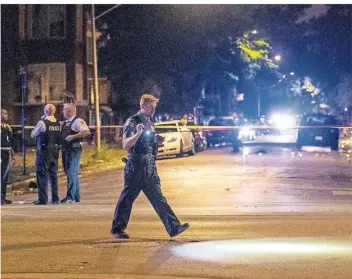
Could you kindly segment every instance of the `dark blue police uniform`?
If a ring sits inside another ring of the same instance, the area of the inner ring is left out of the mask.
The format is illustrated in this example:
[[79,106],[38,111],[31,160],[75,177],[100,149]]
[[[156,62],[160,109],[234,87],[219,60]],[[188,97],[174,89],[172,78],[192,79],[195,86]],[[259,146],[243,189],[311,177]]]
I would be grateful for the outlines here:
[[36,139],[37,146],[36,167],[36,171],[38,190],[38,200],[35,204],[39,205],[43,205],[48,203],[48,180],[50,179],[52,191],[52,203],[55,204],[59,203],[58,188],[58,167],[59,149],[61,141],[60,122],[57,120],[54,122],[47,120],[43,120],[46,128],[45,132],[41,132]]
[[157,172],[155,160],[158,146],[156,139],[154,124],[151,119],[144,117],[140,112],[129,118],[126,122],[123,129],[123,138],[125,139],[132,136],[137,132],[136,125],[142,123],[145,128],[137,142],[128,152],[128,160],[124,169],[124,188],[120,196],[116,207],[112,225],[111,233],[117,235],[126,229],[130,216],[133,203],[141,191],[143,191],[162,221],[169,235],[174,236],[178,234],[185,229],[176,216],[168,204],[166,198],[162,195],[160,183],[160,179]]
[[1,204],[8,204],[12,202],[6,199],[6,190],[8,182],[8,179],[11,161],[12,152],[13,152],[12,148],[13,140],[12,131],[9,125],[4,123],[1,123]]
[[62,161],[64,170],[67,177],[67,193],[65,198],[60,202],[67,203],[80,202],[80,196],[79,173],[79,168],[80,160],[82,152],[82,148],[81,139],[77,139],[70,141],[66,141],[65,138],[70,135],[74,135],[78,133],[71,128],[72,124],[79,118],[75,117],[70,121],[66,121],[62,129]]

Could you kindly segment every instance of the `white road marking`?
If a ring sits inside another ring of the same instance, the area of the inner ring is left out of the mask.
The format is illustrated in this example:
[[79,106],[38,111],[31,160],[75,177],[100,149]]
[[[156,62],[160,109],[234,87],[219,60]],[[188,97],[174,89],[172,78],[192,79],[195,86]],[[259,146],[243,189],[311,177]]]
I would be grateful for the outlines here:
[[341,190],[337,191],[333,191],[333,195],[344,196],[352,196],[352,190]]

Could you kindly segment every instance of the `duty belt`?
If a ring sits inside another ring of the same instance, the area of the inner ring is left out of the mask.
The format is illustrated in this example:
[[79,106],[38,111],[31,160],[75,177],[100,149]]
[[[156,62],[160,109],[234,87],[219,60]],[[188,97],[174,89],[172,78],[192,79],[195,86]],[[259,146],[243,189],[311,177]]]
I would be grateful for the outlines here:
[[[129,154],[127,160],[123,160],[123,162],[127,163],[128,160],[138,163],[143,163],[150,164],[154,162],[155,162],[155,160],[156,156],[151,153],[146,153],[148,154],[139,154],[137,155],[133,154]],[[127,158],[122,158],[125,159]]]

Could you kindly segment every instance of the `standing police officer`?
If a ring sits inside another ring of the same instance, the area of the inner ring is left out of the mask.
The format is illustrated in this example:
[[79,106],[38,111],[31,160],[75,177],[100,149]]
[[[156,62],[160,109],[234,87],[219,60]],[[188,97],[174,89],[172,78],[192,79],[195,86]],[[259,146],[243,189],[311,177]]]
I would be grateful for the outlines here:
[[170,237],[177,236],[189,227],[188,223],[182,224],[180,222],[168,204],[161,191],[160,180],[157,171],[155,162],[158,146],[165,139],[155,134],[155,128],[151,118],[154,114],[157,102],[157,100],[154,96],[145,94],[141,97],[140,104],[141,109],[138,113],[127,119],[123,129],[123,148],[128,151],[128,159],[124,171],[124,188],[116,206],[111,232],[112,236],[116,238],[130,238],[125,232],[130,216],[133,203],[138,196],[141,190],[142,190],[156,211],[164,225]]
[[59,204],[60,202],[58,194],[58,167],[59,149],[61,141],[61,136],[60,129],[61,131],[60,123],[54,116],[56,110],[55,106],[51,104],[47,104],[44,109],[44,118],[38,122],[31,134],[32,138],[36,139],[37,153],[35,165],[36,167],[36,173],[38,189],[38,201],[34,202],[35,205],[44,205],[48,204],[48,180],[50,179],[52,191],[52,204]]
[[13,147],[13,139],[12,130],[10,126],[6,123],[8,120],[8,113],[6,109],[2,108],[1,111],[1,205],[6,204],[10,204],[13,202],[6,199],[6,190],[8,179],[9,172],[11,165],[15,163],[14,159],[14,155],[12,147]]
[[90,131],[84,120],[76,116],[76,105],[72,103],[64,104],[63,115],[66,120],[63,125],[62,132],[62,137],[63,141],[62,146],[62,160],[65,173],[67,176],[67,194],[65,198],[60,202],[65,203],[69,203],[80,202],[79,168],[80,164],[80,160],[82,151],[82,145],[81,140],[86,136],[90,135]]

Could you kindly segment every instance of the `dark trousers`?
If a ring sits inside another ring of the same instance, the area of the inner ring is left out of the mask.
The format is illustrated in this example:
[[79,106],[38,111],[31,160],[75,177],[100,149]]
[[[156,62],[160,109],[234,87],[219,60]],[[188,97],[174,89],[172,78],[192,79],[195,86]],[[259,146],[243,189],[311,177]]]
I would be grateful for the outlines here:
[[36,173],[38,189],[38,196],[39,202],[44,203],[48,203],[48,186],[49,178],[51,183],[52,195],[52,202],[59,202],[58,189],[58,155],[59,155],[57,150],[47,151],[42,151],[38,150],[36,160]]
[[5,151],[1,150],[1,200],[5,200],[6,198],[6,188],[8,183],[8,179],[10,166],[11,158],[10,151]]
[[233,152],[238,153],[239,153],[240,149],[241,142],[238,138],[239,134],[239,131],[238,130],[234,130],[232,137],[232,142]]
[[125,230],[127,226],[130,216],[133,203],[141,191],[143,191],[157,213],[164,225],[169,235],[170,235],[177,231],[181,225],[178,219],[168,204],[166,198],[162,195],[160,183],[160,179],[157,173],[154,156],[146,156],[145,158],[129,159],[124,170],[124,188],[117,203],[113,220],[111,232],[114,233]]
[[82,150],[81,148],[69,148],[62,151],[62,161],[64,170],[67,177],[67,193],[66,198],[70,200],[77,201],[81,200],[80,199],[80,194],[79,175],[79,171],[80,161]]

